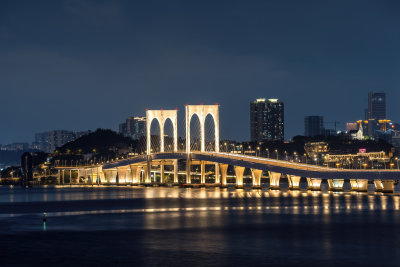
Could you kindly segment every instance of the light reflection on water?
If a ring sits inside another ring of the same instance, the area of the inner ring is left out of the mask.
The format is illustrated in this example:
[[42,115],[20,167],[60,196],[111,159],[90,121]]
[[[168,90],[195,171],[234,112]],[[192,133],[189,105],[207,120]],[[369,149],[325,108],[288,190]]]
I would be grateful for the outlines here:
[[[243,255],[244,265],[249,265],[248,260],[266,255],[271,258],[276,257],[286,263],[292,256],[307,258],[309,265],[316,265],[315,259],[333,261],[342,264],[351,262],[353,255],[362,255],[360,263],[377,264],[381,259],[373,260],[370,246],[378,257],[391,255],[390,262],[397,263],[398,257],[395,252],[400,237],[395,230],[400,223],[400,196],[394,195],[355,193],[332,193],[268,190],[200,188],[150,188],[116,187],[66,188],[0,189],[0,233],[20,235],[24,243],[31,233],[37,234],[31,238],[35,248],[48,245],[43,250],[44,255],[53,246],[57,246],[59,241],[55,239],[49,244],[43,243],[38,246],[34,243],[38,236],[54,233],[64,233],[64,239],[77,232],[71,239],[74,246],[68,253],[75,253],[81,249],[86,252],[87,240],[94,239],[96,248],[104,246],[104,252],[117,254],[128,245],[120,242],[125,239],[129,240],[129,246],[133,243],[136,254],[145,254],[150,250],[148,261],[162,257],[168,260],[181,260],[181,252],[185,251],[192,255],[204,252],[208,259],[212,255],[217,265],[237,265],[235,255]],[[47,223],[42,222],[42,213],[47,204],[52,204],[53,210],[47,210]],[[103,235],[108,235],[106,241],[95,239]],[[7,206],[12,206],[11,212],[1,211]],[[167,256],[160,256],[161,251],[168,251]],[[116,249],[110,251],[109,243]],[[81,245],[74,239],[81,238]],[[223,261],[232,258],[230,264]],[[17,244],[12,250],[20,249]],[[261,264],[255,260],[252,265]],[[352,253],[343,253],[344,249]],[[126,251],[130,256],[133,251]]]

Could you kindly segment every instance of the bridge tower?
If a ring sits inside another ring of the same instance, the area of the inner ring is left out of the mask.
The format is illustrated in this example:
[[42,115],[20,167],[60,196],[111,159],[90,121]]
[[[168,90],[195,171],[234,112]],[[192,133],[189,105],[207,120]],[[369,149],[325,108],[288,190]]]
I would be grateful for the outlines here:
[[173,140],[174,152],[177,152],[177,135],[178,137],[177,128],[177,111],[176,109],[174,110],[146,110],[146,129],[147,135],[146,133],[147,139],[147,155],[151,155],[151,134],[150,129],[152,121],[155,119],[158,121],[160,128],[160,152],[164,152],[164,128],[165,122],[169,119],[171,120],[173,127]]
[[201,148],[201,152],[205,152],[205,122],[207,115],[211,115],[213,119],[215,127],[215,152],[219,152],[219,105],[217,104],[215,105],[186,105],[185,109],[186,113],[186,152],[190,154],[190,135],[191,137],[190,128],[190,123],[193,116],[196,114],[200,122],[200,128]]

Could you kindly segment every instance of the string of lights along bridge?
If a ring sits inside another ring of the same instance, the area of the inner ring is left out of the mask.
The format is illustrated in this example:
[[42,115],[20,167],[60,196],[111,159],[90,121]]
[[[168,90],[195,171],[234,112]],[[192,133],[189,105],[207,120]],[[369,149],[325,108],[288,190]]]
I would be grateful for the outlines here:
[[[202,105],[185,105],[185,138],[178,143],[178,118],[177,109],[171,110],[146,110],[146,153],[95,165],[77,166],[58,166],[58,182],[63,185],[66,174],[70,177],[69,182],[75,184],[118,185],[177,185],[189,187],[198,186],[207,186],[226,187],[231,184],[242,189],[245,185],[244,181],[251,181],[252,188],[261,189],[262,181],[269,180],[269,189],[318,190],[377,192],[392,192],[397,189],[400,178],[400,171],[396,169],[381,170],[371,169],[359,169],[355,170],[332,168],[268,158],[257,157],[233,153],[220,152],[219,105]],[[170,144],[166,147],[165,125],[172,123],[172,138],[168,139]],[[159,135],[155,136],[151,134],[151,128],[154,123],[159,127]],[[193,120],[198,121],[199,129],[192,129]],[[214,140],[206,140],[206,135],[212,135]],[[213,126],[209,126],[205,121],[211,119]],[[249,175],[245,175],[247,169]]]

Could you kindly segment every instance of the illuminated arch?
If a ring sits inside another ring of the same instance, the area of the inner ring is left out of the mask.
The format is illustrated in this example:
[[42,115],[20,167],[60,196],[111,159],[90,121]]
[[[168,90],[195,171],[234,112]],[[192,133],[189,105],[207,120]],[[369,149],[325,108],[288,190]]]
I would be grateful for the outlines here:
[[190,122],[194,114],[198,116],[200,123],[200,131],[201,147],[201,151],[204,152],[205,150],[205,131],[204,127],[206,118],[209,114],[213,117],[215,131],[214,135],[215,141],[215,151],[219,153],[219,105],[186,105],[185,109],[186,113],[186,152],[189,153],[190,151]]
[[173,127],[173,140],[174,152],[178,151],[177,150],[177,110],[146,110],[146,115],[147,149],[147,154],[151,154],[151,136],[150,129],[152,121],[155,119],[158,121],[160,128],[160,152],[164,152],[164,126],[167,119],[170,119],[172,123]]

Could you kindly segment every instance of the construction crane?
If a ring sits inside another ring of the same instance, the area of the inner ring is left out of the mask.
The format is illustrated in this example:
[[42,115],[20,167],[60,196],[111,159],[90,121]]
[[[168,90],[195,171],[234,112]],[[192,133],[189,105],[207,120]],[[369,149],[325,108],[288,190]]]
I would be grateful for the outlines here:
[[337,121],[335,120],[331,122],[325,122],[325,124],[333,124],[334,126],[334,130],[337,131],[337,125],[340,124],[340,121]]

